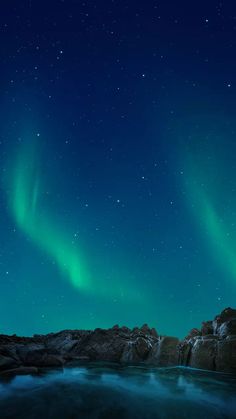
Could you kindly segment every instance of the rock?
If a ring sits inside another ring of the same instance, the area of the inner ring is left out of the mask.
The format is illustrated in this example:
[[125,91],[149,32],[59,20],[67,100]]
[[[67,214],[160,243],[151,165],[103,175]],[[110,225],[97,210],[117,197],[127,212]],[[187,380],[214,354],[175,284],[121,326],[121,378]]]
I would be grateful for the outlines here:
[[66,354],[73,349],[74,346],[78,343],[78,339],[74,338],[73,334],[69,332],[62,332],[48,338],[45,345],[48,350],[52,352],[57,352],[61,354]]
[[47,367],[62,367],[64,362],[62,357],[58,355],[48,353],[44,348],[43,350],[39,350],[31,351],[28,352],[25,358],[24,365],[28,366]]
[[112,329],[113,330],[119,330],[119,325],[117,324],[113,326]]
[[121,354],[120,362],[123,363],[127,364],[130,363],[134,363],[136,361],[134,351],[134,345],[132,341],[128,341],[125,345],[123,351],[122,356]]
[[190,333],[179,346],[179,360],[180,364],[190,366],[195,368],[199,368],[236,373],[236,310],[231,308],[226,308],[212,321],[203,322],[200,334],[198,337],[197,329],[193,329]]
[[150,332],[151,336],[156,337],[154,338],[158,338],[158,334],[155,328],[151,328]]
[[132,330],[135,332],[135,331],[139,333],[140,333],[140,332],[144,334],[145,335],[150,335],[156,338],[158,337],[158,336],[157,332],[155,328],[151,328],[146,324],[144,324],[140,329],[136,328]]
[[230,335],[236,335],[236,318],[233,318],[221,324],[218,328],[218,334],[219,336],[224,338]]
[[150,328],[145,325],[142,329],[136,328],[132,330],[124,326],[120,328],[116,326],[108,330],[96,329],[88,335],[81,338],[70,352],[70,357],[79,356],[89,356],[89,359],[94,361],[99,360],[127,363],[128,362],[133,363],[143,361],[147,358],[149,351],[151,350],[152,344],[157,338],[153,336]]
[[134,345],[134,347],[138,356],[140,360],[144,361],[147,357],[152,347],[152,346],[148,339],[142,338],[144,337],[138,337]]
[[130,329],[128,327],[124,326],[123,325],[120,329],[121,332],[125,333],[125,334],[130,332]]
[[40,344],[34,343],[32,344],[17,345],[17,352],[21,363],[25,366],[47,367],[54,366],[62,366],[64,362],[62,356],[59,351],[53,350],[49,350],[51,349],[44,346],[46,345],[39,343]]
[[214,334],[217,334],[221,325],[226,322],[232,319],[236,319],[236,310],[229,307],[225,309],[220,314],[216,316],[213,322],[213,328]]
[[218,341],[217,348],[216,361],[215,359],[216,369],[217,371],[226,372],[228,372],[236,374],[236,338],[234,337],[230,338],[230,336],[228,339],[220,340]]
[[0,355],[1,355],[14,359],[18,362],[19,362],[19,356],[17,350],[18,344],[13,342],[11,343],[7,342],[6,344],[1,344],[0,347]]
[[205,321],[207,322],[202,322],[201,333],[202,336],[207,335],[213,335],[213,326],[212,321]]
[[188,366],[190,360],[192,348],[192,342],[186,340],[186,341],[181,342],[178,346],[178,356],[179,354],[178,360],[178,364],[182,366]]
[[120,361],[126,363],[135,363],[146,362],[150,363],[150,358],[152,358],[153,351],[154,347],[157,342],[157,338],[155,338],[151,336],[146,336],[140,335],[140,330],[139,332],[132,336],[130,340],[126,342]]
[[215,361],[217,345],[217,340],[215,339],[204,339],[200,338],[196,339],[192,348],[191,353],[191,354],[188,365],[194,368],[197,368],[211,370],[215,370]]
[[91,334],[80,339],[70,352],[71,356],[88,356],[90,360],[95,361],[102,361],[119,362],[123,352],[126,342],[126,336],[125,332],[122,327],[118,330],[120,334],[117,337],[117,331],[112,329],[106,330],[96,328]]
[[202,336],[202,339],[205,340],[213,339],[218,340],[219,337],[217,335],[209,334],[210,335],[206,335]]
[[1,355],[0,356],[0,370],[4,370],[17,367],[19,364],[15,359]]
[[[200,330],[196,328],[192,329],[186,338],[181,341],[174,337],[163,336],[159,337],[155,329],[145,324],[140,328],[136,327],[131,330],[127,326],[120,327],[116,325],[106,330],[99,328],[92,330],[66,330],[56,333],[52,333],[45,335],[35,335],[31,337],[24,337],[0,335],[0,371],[12,374],[16,371],[20,373],[25,371],[37,371],[37,368],[54,367],[61,367],[66,363],[72,365],[77,362],[104,361],[122,363],[144,363],[155,366],[164,367],[181,365],[212,370],[236,373],[236,310],[228,307],[212,321],[203,322]],[[28,368],[36,368],[36,370],[32,370]]]
[[33,375],[38,374],[38,368],[34,367],[18,367],[20,368],[7,369],[9,370],[1,371],[0,374],[0,378],[8,378],[12,377],[16,375]]
[[178,347],[179,343],[179,339],[174,337],[171,337],[165,336],[160,338],[159,338],[158,342],[154,345],[153,354],[152,352],[152,357],[149,358],[149,362],[151,361],[155,363],[158,366],[162,367],[173,366],[178,365],[179,352]]
[[45,352],[45,346],[42,344],[38,344],[33,343],[29,344],[17,344],[16,347],[16,351],[19,358],[24,365],[25,363],[29,353],[36,353],[42,351],[41,354],[44,350]]
[[195,328],[191,329],[189,333],[185,339],[186,340],[188,340],[192,338],[197,336],[201,336],[201,331],[199,330],[200,329]]
[[140,330],[142,333],[147,335],[150,334],[151,330],[147,324],[144,324],[140,329]]

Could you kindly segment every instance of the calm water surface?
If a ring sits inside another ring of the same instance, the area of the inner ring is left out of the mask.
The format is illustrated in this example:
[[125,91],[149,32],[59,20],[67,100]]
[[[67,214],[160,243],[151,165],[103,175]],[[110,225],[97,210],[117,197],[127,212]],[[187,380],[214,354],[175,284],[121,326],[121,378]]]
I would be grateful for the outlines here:
[[108,365],[90,365],[65,369],[64,371],[55,371],[46,373],[40,376],[19,376],[9,381],[0,381],[0,418],[29,419],[76,419],[84,418],[99,419],[128,418],[126,419],[167,418],[173,419],[178,418],[208,418],[236,418],[236,378],[220,374],[181,368],[170,368],[160,369],[140,367],[128,367],[124,368]]

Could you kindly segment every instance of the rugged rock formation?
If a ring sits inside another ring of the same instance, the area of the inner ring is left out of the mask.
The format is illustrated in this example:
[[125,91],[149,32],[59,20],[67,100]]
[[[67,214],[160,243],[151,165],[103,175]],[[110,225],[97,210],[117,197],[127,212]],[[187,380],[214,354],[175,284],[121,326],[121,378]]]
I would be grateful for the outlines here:
[[143,363],[160,367],[181,365],[211,370],[236,373],[236,311],[228,307],[212,321],[203,322],[201,329],[192,329],[188,336],[182,341],[175,337],[159,336],[154,328],[150,329],[146,324],[139,328],[130,329],[116,325],[112,328],[106,330],[98,328],[93,331],[85,330],[67,330],[57,333],[53,333],[46,335],[35,335],[31,337],[23,337],[0,335],[0,376],[7,377],[12,374],[29,374],[38,373],[42,368],[61,367],[83,361],[103,361],[132,364]]
[[236,374],[236,309],[226,308],[212,321],[203,322],[201,330],[195,329],[179,344],[179,365],[224,372],[228,372]]

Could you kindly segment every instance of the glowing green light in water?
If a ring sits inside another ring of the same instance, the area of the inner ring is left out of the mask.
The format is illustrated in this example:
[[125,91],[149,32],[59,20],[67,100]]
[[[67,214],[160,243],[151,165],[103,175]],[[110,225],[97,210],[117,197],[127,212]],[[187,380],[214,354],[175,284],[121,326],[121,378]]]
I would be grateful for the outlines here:
[[36,145],[31,145],[27,144],[20,150],[12,170],[10,170],[10,175],[8,179],[9,187],[9,204],[11,212],[17,224],[27,236],[31,238],[36,244],[50,255],[55,261],[60,271],[68,277],[73,285],[80,289],[89,289],[89,283],[88,275],[86,271],[78,249],[71,242],[68,237],[60,231],[53,221],[48,215],[43,215],[40,208],[40,199],[43,195],[40,189],[38,151]]

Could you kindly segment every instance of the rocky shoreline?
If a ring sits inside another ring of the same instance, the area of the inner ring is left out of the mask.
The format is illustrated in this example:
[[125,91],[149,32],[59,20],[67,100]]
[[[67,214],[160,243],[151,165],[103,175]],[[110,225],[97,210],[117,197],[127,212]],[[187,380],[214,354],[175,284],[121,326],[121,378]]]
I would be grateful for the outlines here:
[[94,362],[99,361],[126,364],[138,364],[142,363],[158,367],[183,366],[236,374],[236,309],[226,308],[212,321],[203,322],[201,329],[193,329],[185,339],[181,340],[175,337],[159,336],[156,330],[145,324],[140,328],[132,328],[115,326],[109,329],[81,330],[65,330],[58,333],[52,333],[45,335],[35,335],[31,337],[24,337],[0,335],[0,377],[4,378],[13,376],[17,374],[37,374],[43,369],[57,367],[61,368],[80,362]]

